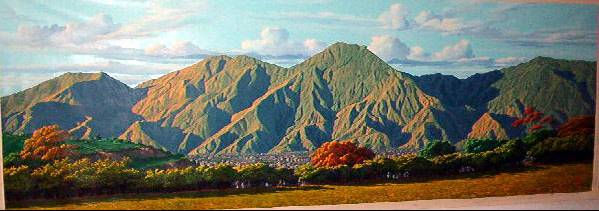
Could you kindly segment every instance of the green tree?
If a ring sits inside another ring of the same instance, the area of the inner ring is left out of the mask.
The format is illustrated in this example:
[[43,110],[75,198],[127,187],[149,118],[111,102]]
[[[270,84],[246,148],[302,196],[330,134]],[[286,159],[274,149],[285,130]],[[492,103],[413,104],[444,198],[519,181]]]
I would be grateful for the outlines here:
[[442,155],[450,154],[455,152],[456,151],[455,146],[453,146],[450,142],[446,141],[441,141],[435,140],[437,141],[431,141],[426,144],[419,152],[418,155],[425,158],[431,158]]
[[501,144],[502,143],[498,140],[494,139],[467,139],[463,147],[465,152],[470,153],[475,153],[489,151],[494,149],[500,146]]

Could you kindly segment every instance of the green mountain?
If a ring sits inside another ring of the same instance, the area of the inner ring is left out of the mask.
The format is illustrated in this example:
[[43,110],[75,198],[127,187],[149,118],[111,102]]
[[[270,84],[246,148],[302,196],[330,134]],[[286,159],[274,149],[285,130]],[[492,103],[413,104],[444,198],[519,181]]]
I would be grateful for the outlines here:
[[[312,151],[324,142],[332,140],[352,140],[378,151],[399,148],[416,149],[428,141],[437,139],[457,142],[466,138],[508,138],[520,135],[524,131],[510,127],[511,122],[522,113],[525,106],[533,106],[543,112],[554,115],[559,122],[576,115],[594,114],[595,92],[595,62],[562,60],[540,57],[519,65],[461,79],[439,74],[418,77],[397,71],[372,53],[365,46],[337,43],[301,63],[289,68],[284,68],[246,56],[213,56],[183,69],[143,83],[133,89],[103,74],[66,74],[19,93],[2,98],[2,123],[6,132],[27,133],[44,124],[57,123],[83,138],[98,135],[118,138],[192,156],[212,154],[275,153],[294,151]],[[38,109],[49,104],[54,105],[53,109]]]
[[61,128],[69,129],[75,138],[89,138],[97,136],[108,137],[117,137],[133,122],[142,118],[131,111],[131,107],[141,98],[142,93],[137,90],[133,89],[104,73],[67,73],[56,78],[44,82],[36,86],[12,95],[1,98],[2,118],[2,124],[4,131],[23,134],[30,134],[36,129],[45,125],[58,124]]

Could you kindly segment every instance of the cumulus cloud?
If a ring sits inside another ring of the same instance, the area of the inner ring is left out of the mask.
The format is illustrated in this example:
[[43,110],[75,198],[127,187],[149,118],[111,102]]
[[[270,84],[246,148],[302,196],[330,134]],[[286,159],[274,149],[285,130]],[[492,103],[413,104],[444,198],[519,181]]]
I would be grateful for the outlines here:
[[119,29],[120,25],[113,22],[111,17],[105,14],[98,14],[85,21],[81,22],[72,22],[62,26],[56,25],[56,24],[48,26],[30,25],[20,25],[15,34],[7,34],[5,31],[0,37],[0,41],[7,45],[16,46],[24,46],[32,48],[53,48],[76,47],[83,44],[93,43],[103,39],[103,37]]
[[418,46],[414,46],[410,48],[410,52],[407,57],[407,59],[414,60],[426,60],[430,58],[430,53],[425,52],[425,51],[422,47]]
[[409,46],[404,43],[398,38],[387,35],[380,35],[378,36],[373,36],[371,42],[368,46],[368,49],[384,60],[392,64],[397,64],[415,66],[476,66],[488,68],[504,67],[513,65],[527,61],[529,59],[522,57],[508,57],[496,59],[484,56],[476,56],[472,47],[469,41],[464,39],[444,47],[439,51],[430,53],[420,46]]
[[177,41],[170,47],[165,46],[167,45],[161,44],[155,44],[147,47],[144,51],[146,55],[153,56],[170,58],[173,57],[179,57],[193,55],[204,54],[208,54],[212,53],[201,49],[194,44],[188,41]]
[[372,40],[370,44],[368,45],[368,49],[385,61],[389,61],[393,59],[405,60],[410,53],[410,48],[399,39],[388,35],[382,35],[380,36],[375,36],[371,38]]
[[289,38],[289,33],[285,28],[271,27],[266,27],[261,31],[259,40],[244,40],[241,44],[242,51],[248,53],[254,53],[263,55],[278,56],[294,55],[302,57],[306,57],[320,51],[326,47],[326,44],[320,41],[313,39],[308,39],[302,42],[291,41]]
[[378,36],[373,36],[371,43],[368,45],[368,49],[385,61],[395,60],[432,61],[475,61],[470,59],[476,58],[469,41],[464,39],[454,44],[446,46],[441,50],[432,54],[426,52],[422,47],[418,46],[409,47],[398,38],[387,35],[380,35]]
[[467,59],[474,58],[474,54],[471,46],[469,41],[463,39],[456,43],[456,44],[444,47],[441,51],[434,53],[432,57],[433,60],[441,61],[452,60]]
[[442,16],[434,14],[430,11],[421,11],[414,19],[415,22],[419,27],[438,31],[446,33],[450,33],[452,34],[462,32],[466,27],[459,19],[455,18],[442,17]]
[[396,30],[403,30],[408,28],[410,24],[409,23],[408,19],[406,18],[407,14],[406,10],[401,4],[397,3],[392,5],[391,5],[389,9],[385,11],[378,17],[378,21],[381,23],[384,28]]
[[65,53],[84,55],[92,55],[108,59],[131,60],[147,61],[171,63],[177,63],[182,62],[173,60],[179,58],[193,56],[188,59],[201,59],[204,55],[213,53],[201,49],[194,44],[188,41],[178,41],[169,47],[163,44],[156,44],[149,46],[145,49],[129,47],[123,47],[118,45],[119,41],[126,40],[119,37],[115,37],[114,34],[122,30],[122,25],[113,22],[111,16],[104,14],[98,14],[84,21],[67,23],[64,25],[20,25],[15,32],[0,32],[0,43],[7,47],[23,51],[44,51],[48,50]]

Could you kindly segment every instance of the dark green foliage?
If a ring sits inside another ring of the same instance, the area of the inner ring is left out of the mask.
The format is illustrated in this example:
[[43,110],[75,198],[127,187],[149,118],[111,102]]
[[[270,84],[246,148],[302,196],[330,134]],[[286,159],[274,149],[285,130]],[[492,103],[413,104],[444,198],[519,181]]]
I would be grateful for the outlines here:
[[478,171],[495,169],[504,165],[517,164],[524,159],[526,150],[525,151],[524,144],[519,140],[510,140],[493,150],[476,153],[471,153],[461,152],[435,157],[432,161],[437,167],[440,173],[456,173],[463,167],[471,167]]
[[24,145],[24,141],[30,137],[23,135],[14,135],[7,133],[3,133],[2,136],[2,147],[3,147],[2,151],[3,155],[8,155],[13,153],[17,153],[17,154],[22,150]]
[[494,139],[469,139],[464,143],[463,148],[464,152],[469,153],[476,153],[488,151],[492,150],[500,146],[501,144],[502,143],[498,140]]
[[237,179],[237,175],[235,170],[232,166],[223,164],[220,164],[213,167],[207,168],[203,173],[206,180],[210,182],[211,187],[230,187],[230,184]]
[[556,133],[554,130],[550,130],[544,129],[545,130],[541,130],[528,134],[522,139],[525,145],[529,148],[534,146],[540,142],[550,137],[552,137],[556,135]]
[[593,157],[594,143],[593,134],[580,135],[576,135],[564,137],[551,137],[544,140],[533,146],[528,153],[528,154],[538,161],[545,162],[568,161],[590,159]]
[[398,171],[403,172],[408,172],[410,176],[429,176],[433,175],[438,172],[438,170],[434,163],[427,159],[419,156],[418,156],[409,160],[403,165],[398,168]]
[[456,151],[455,146],[453,146],[450,142],[446,141],[430,141],[419,151],[418,155],[425,158],[432,158],[438,156],[454,153]]
[[258,163],[242,166],[237,169],[238,173],[238,179],[249,182],[252,184],[263,184],[267,183],[272,184],[276,183],[279,179],[278,175],[275,168],[269,166],[263,163]]

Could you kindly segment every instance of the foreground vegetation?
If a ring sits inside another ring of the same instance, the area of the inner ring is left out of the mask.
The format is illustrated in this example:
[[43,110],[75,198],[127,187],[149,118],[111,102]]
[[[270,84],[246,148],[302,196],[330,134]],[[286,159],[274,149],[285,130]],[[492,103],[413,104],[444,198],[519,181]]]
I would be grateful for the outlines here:
[[592,180],[592,166],[591,162],[571,164],[545,165],[534,167],[512,169],[508,171],[477,173],[467,175],[453,176],[444,179],[424,181],[409,181],[390,183],[382,183],[378,182],[370,183],[338,185],[309,185],[300,187],[274,188],[212,190],[192,192],[99,196],[91,198],[79,198],[64,200],[8,201],[7,207],[13,209],[17,208],[36,209],[226,209],[256,207],[268,207],[314,205],[380,202],[454,198],[468,198],[530,194],[575,192],[588,191]]
[[[584,117],[569,121],[556,130],[538,127],[522,138],[506,140],[484,139],[467,139],[460,150],[447,141],[430,141],[417,153],[391,158],[377,156],[369,149],[348,141],[342,142],[333,141],[326,143],[311,156],[311,162],[294,169],[278,168],[261,163],[238,166],[223,164],[211,166],[187,164],[182,166],[163,169],[139,167],[139,165],[155,165],[152,160],[133,161],[127,156],[97,158],[83,156],[141,148],[141,146],[116,140],[65,140],[66,134],[56,126],[42,127],[26,140],[21,151],[8,156],[8,165],[4,172],[6,197],[10,201],[23,201],[37,199],[60,199],[77,197],[111,195],[119,194],[162,193],[188,191],[208,191],[216,189],[226,192],[236,189],[249,189],[253,187],[272,188],[287,188],[291,186],[347,184],[361,184],[373,181],[396,182],[409,182],[450,178],[460,176],[477,175],[567,161],[578,162],[591,159],[593,154],[593,117]],[[153,153],[145,158],[153,159],[157,157],[172,159],[152,149],[142,148]],[[543,121],[538,112],[530,111],[537,117],[525,122]],[[540,186],[551,186],[551,184],[535,183]],[[183,157],[173,157],[174,161]]]

